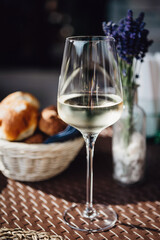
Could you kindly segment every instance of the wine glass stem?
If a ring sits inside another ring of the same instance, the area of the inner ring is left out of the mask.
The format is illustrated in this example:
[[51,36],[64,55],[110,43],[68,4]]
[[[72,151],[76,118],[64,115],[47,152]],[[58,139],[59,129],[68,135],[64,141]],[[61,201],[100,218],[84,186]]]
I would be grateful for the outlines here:
[[87,168],[86,185],[86,208],[84,213],[85,217],[92,218],[95,213],[94,209],[93,208],[93,163],[94,147],[96,139],[98,135],[99,134],[84,134],[83,136],[86,144],[87,160]]

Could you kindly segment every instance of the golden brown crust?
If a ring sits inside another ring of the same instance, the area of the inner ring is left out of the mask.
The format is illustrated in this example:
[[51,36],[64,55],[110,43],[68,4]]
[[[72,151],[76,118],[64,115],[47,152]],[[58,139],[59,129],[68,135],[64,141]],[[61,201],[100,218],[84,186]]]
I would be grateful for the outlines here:
[[[39,104],[38,100],[32,95],[33,94],[18,91],[8,95],[0,104],[0,138],[2,138],[11,141],[18,141],[23,140],[27,143],[42,143],[45,139],[62,131],[68,126],[59,118],[56,106],[51,106],[47,107],[42,111],[40,117],[38,112]],[[38,125],[41,132],[35,133]]]
[[19,91],[8,95],[8,96],[1,101],[0,106],[0,138],[2,138],[11,141],[18,141],[23,139],[33,134],[38,124],[38,119],[39,115],[38,110],[39,106],[39,102],[32,94]]
[[66,127],[67,126],[59,117],[57,112],[57,108],[54,106],[50,106],[46,108],[41,112],[40,120],[39,121],[39,125],[38,125],[40,130],[46,134],[50,136],[51,136],[58,133],[58,132],[63,131]]
[[23,100],[27,102],[33,106],[38,109],[40,105],[38,99],[31,94],[26,92],[19,91],[15,91],[17,92],[14,92],[10,94],[1,101],[1,104],[9,105],[14,101],[18,101]]
[[35,133],[35,134],[24,140],[26,141],[23,142],[30,144],[35,143],[33,144],[38,143],[42,143],[46,140],[44,139],[47,139],[46,135],[45,135],[42,133]]
[[0,104],[0,112],[2,108],[3,115],[2,113],[0,118],[1,124],[1,130],[2,138],[4,138],[7,140],[13,141],[16,140],[20,140],[26,137],[28,137],[28,135],[32,135],[36,128],[38,123],[38,110],[27,102],[23,100],[21,100],[14,102],[10,103],[7,107],[2,104]]

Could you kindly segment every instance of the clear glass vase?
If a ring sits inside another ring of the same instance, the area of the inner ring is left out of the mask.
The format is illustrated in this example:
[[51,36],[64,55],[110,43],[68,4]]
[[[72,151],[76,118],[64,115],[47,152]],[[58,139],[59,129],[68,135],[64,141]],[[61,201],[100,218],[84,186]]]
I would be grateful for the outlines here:
[[129,184],[134,184],[139,182],[143,180],[145,173],[145,169],[146,163],[145,165],[146,145],[146,119],[145,114],[142,108],[137,105],[137,91],[136,87],[135,89],[124,89],[124,109],[122,115],[120,119],[113,127],[112,149],[113,161],[113,175],[114,179],[120,183],[128,185]]

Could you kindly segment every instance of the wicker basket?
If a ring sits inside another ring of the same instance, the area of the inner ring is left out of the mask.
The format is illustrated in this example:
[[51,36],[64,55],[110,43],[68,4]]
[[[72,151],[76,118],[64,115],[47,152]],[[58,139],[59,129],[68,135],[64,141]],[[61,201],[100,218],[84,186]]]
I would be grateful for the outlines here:
[[40,232],[32,230],[29,230],[27,231],[23,229],[17,228],[13,229],[7,228],[1,228],[0,231],[0,239],[3,240],[12,240],[10,239],[15,240],[22,239],[39,240],[37,239],[44,240],[62,240],[63,238],[61,236],[57,235],[50,235],[49,233],[45,232]]
[[84,142],[82,137],[81,137],[70,140],[61,143],[41,144],[32,144],[13,142],[9,142],[4,140],[0,140],[0,169],[5,176],[16,180],[25,181],[38,181],[45,180],[57,175],[67,168],[72,161],[80,150]]

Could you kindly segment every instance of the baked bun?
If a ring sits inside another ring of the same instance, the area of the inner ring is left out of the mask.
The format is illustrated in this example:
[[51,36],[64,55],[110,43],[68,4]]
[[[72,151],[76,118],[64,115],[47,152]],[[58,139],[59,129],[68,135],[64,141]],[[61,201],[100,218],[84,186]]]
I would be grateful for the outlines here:
[[60,119],[57,112],[57,108],[54,106],[49,106],[42,110],[39,122],[39,129],[46,134],[50,136],[57,134],[59,132],[64,130],[65,129],[67,125]]
[[38,100],[35,97],[28,93],[19,92],[15,92],[7,96],[0,104],[0,138],[11,141],[17,141],[22,140],[32,135],[37,127],[39,114],[38,112],[39,104]]
[[39,109],[40,105],[39,102],[36,97],[35,97],[31,94],[26,92],[18,91],[10,94],[1,101],[1,104],[9,105],[11,103],[17,101],[23,100],[27,102],[34,107],[38,109]]
[[44,134],[39,132],[38,134],[38,132],[36,133],[35,133],[31,136],[24,140],[25,143],[32,144],[42,143],[49,137]]

